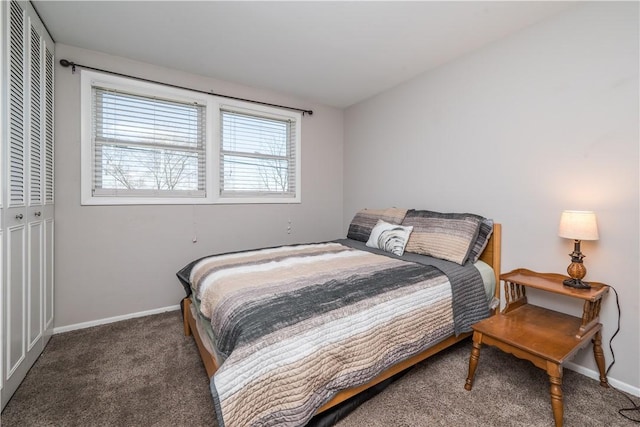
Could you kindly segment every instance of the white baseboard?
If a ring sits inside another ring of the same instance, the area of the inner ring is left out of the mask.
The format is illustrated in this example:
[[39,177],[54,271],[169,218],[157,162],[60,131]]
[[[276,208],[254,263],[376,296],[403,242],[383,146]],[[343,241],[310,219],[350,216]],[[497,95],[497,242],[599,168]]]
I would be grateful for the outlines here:
[[[572,362],[566,362],[564,365],[566,368],[579,373],[595,380],[599,381],[599,372],[594,370],[583,367]],[[640,388],[636,387],[630,385],[615,379],[611,378],[607,378],[610,385],[615,388],[633,395],[640,398]]]
[[180,304],[171,306],[134,313],[106,318],[59,327],[55,327],[53,330],[53,334],[63,333],[75,330],[87,328],[95,326],[107,324],[124,320],[147,316],[149,315],[158,314],[170,311],[175,311],[180,309]]

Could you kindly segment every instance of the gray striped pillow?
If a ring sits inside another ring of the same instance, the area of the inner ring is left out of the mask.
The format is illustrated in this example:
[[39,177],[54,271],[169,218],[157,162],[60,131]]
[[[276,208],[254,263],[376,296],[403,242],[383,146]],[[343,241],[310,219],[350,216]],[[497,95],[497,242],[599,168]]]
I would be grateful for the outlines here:
[[486,247],[490,238],[493,233],[493,225],[494,223],[492,219],[482,218],[481,216],[481,222],[478,236],[471,251],[469,255],[469,260],[473,263],[477,262],[480,256]]
[[386,209],[363,209],[356,213],[350,224],[348,231],[347,238],[364,242],[367,242],[372,230],[380,218],[388,223],[400,225],[402,222],[407,212],[407,209],[397,208],[388,208]]
[[409,210],[404,219],[402,225],[414,227],[404,251],[426,255],[447,260],[463,265],[467,261],[474,246],[480,230],[481,221],[480,217],[465,214],[449,213],[442,213],[420,210]]

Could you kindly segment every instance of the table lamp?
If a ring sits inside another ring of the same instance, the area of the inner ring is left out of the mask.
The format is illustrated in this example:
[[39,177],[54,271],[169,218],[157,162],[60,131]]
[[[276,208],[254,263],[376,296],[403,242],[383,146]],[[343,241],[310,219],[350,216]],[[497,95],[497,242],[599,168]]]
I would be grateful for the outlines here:
[[598,240],[599,236],[598,233],[595,213],[591,211],[575,211],[567,210],[562,213],[559,228],[559,236],[565,238],[574,239],[574,251],[570,254],[571,258],[571,264],[567,267],[567,272],[570,278],[563,281],[565,286],[581,289],[587,289],[591,287],[589,283],[582,281],[586,274],[586,268],[583,262],[584,255],[581,253],[580,244],[582,240]]

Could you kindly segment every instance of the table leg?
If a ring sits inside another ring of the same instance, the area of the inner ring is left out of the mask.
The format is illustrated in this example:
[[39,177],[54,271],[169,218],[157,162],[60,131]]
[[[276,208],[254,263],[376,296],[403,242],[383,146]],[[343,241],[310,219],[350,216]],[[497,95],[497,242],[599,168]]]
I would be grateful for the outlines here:
[[562,380],[562,367],[559,365],[551,362],[547,362],[547,372],[549,376],[550,386],[551,404],[556,427],[563,427],[563,409]]
[[474,332],[473,337],[473,346],[470,357],[469,364],[469,369],[468,376],[464,388],[469,391],[472,389],[475,372],[479,360],[482,338],[482,334],[478,332]]
[[593,343],[593,350],[596,363],[599,370],[600,380],[600,385],[607,388],[609,387],[606,375],[605,368],[605,362],[603,350],[601,346],[601,331],[598,331],[595,335],[592,341]]

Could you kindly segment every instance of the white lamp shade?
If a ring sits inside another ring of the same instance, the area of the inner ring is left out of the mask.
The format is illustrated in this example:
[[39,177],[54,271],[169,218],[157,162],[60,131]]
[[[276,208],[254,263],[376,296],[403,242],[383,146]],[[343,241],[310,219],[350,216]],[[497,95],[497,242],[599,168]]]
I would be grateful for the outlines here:
[[599,238],[595,213],[591,211],[571,211],[570,210],[562,212],[559,229],[559,236],[565,238],[577,240],[598,240]]

